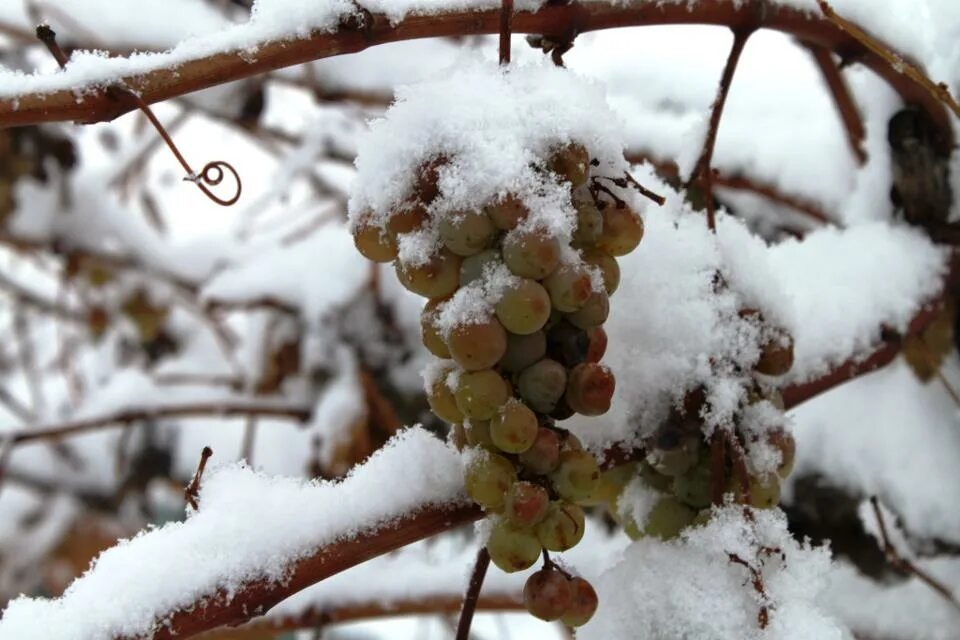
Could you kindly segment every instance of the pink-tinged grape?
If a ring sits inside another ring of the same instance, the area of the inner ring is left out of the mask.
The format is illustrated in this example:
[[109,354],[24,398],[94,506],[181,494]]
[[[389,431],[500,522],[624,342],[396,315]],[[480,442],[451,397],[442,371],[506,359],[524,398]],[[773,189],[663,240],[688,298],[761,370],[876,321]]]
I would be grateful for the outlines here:
[[609,254],[599,249],[591,248],[582,252],[582,259],[584,263],[595,267],[599,269],[602,275],[605,289],[608,295],[612,295],[617,289],[619,285],[621,277],[620,268],[615,258]]
[[588,416],[596,416],[604,414],[609,410],[615,389],[615,379],[609,368],[604,365],[593,363],[583,363],[573,368],[569,373],[565,398],[572,409],[580,414]]
[[453,328],[447,336],[446,344],[454,360],[463,368],[468,371],[488,369],[496,365],[505,352],[507,345],[507,335],[502,325],[494,316],[484,321],[458,325]]
[[537,280],[541,280],[555,270],[559,264],[560,256],[560,244],[558,240],[544,231],[537,230],[527,231],[518,229],[506,235],[502,244],[503,259],[506,265],[513,274],[522,277]]
[[542,330],[527,335],[507,334],[507,344],[505,353],[499,362],[500,367],[507,372],[519,372],[542,359],[546,355],[547,343],[546,335]]
[[561,450],[560,439],[555,430],[542,426],[538,430],[537,436],[532,446],[524,452],[519,455],[519,461],[524,468],[535,475],[546,475],[555,470],[559,465]]
[[500,252],[494,249],[489,249],[463,259],[460,271],[460,283],[461,287],[469,285],[473,282],[481,279],[484,275],[484,270],[489,266],[495,265],[501,261]]
[[776,507],[780,499],[780,484],[779,477],[774,473],[769,473],[750,477],[750,497],[749,504],[754,507],[761,509],[767,509]]
[[595,246],[613,256],[617,257],[626,255],[633,251],[639,244],[645,231],[642,218],[627,207],[607,206],[603,212],[604,222],[603,231]]
[[447,249],[460,256],[470,256],[483,250],[490,242],[496,230],[493,223],[487,215],[480,211],[450,212],[439,221],[439,232]]
[[454,395],[457,406],[461,412],[472,420],[489,420],[496,414],[498,409],[510,399],[510,388],[508,383],[495,371],[488,369],[480,371],[461,373],[458,383],[458,387]]
[[796,450],[796,442],[793,436],[789,432],[784,429],[777,429],[767,435],[767,442],[778,450],[780,454],[780,462],[776,471],[781,478],[786,478],[791,472],[794,466]]
[[354,243],[358,251],[369,260],[380,263],[389,262],[397,257],[398,249],[396,242],[390,238],[388,234],[378,227],[371,224],[362,224],[353,231]]
[[557,310],[567,313],[576,311],[583,307],[593,292],[593,285],[590,275],[583,266],[566,264],[558,267],[542,281],[548,292],[552,303]]
[[537,418],[533,411],[520,401],[511,398],[497,410],[490,422],[490,435],[495,446],[506,453],[521,453],[530,448],[536,439],[539,428]]
[[444,298],[453,294],[459,286],[459,277],[461,258],[448,251],[444,250],[433,256],[424,264],[416,266],[405,266],[399,262],[395,262],[395,270],[398,278],[402,285],[413,293],[429,298]]
[[546,515],[550,501],[546,489],[532,482],[520,481],[511,486],[506,496],[504,512],[505,517],[518,527],[529,528],[540,522]]
[[566,367],[571,368],[585,361],[590,343],[587,332],[574,326],[564,319],[551,328],[547,333],[547,351],[551,358],[556,360]]
[[435,379],[431,385],[427,398],[432,411],[436,415],[447,422],[456,423],[462,422],[464,416],[458,407],[453,393],[446,383],[447,375],[450,370],[446,370]]
[[572,325],[585,330],[602,325],[608,317],[610,308],[608,294],[604,291],[594,291],[588,298],[584,305],[578,310],[572,313],[568,314],[567,319]]
[[553,486],[558,495],[572,502],[577,502],[589,499],[593,492],[600,477],[599,467],[594,456],[583,450],[568,450],[561,453],[558,468],[550,474],[550,479]]
[[442,304],[443,300],[429,300],[422,310],[420,323],[422,344],[434,355],[443,359],[448,359],[452,356],[445,342],[439,332],[435,324],[438,313],[438,307]]
[[463,424],[463,427],[466,441],[469,445],[482,447],[495,452],[496,448],[491,437],[490,430],[490,422],[485,420],[471,420]]
[[571,603],[561,618],[561,622],[569,627],[578,627],[587,623],[593,616],[598,606],[598,597],[595,590],[589,582],[579,577],[575,577],[569,580],[573,594]]
[[421,206],[415,206],[391,212],[386,225],[388,233],[395,241],[399,235],[414,232],[420,230],[425,224],[428,218],[426,210]]
[[507,491],[517,479],[516,471],[512,463],[504,457],[485,451],[480,451],[467,463],[465,471],[465,485],[468,496],[487,511],[497,511],[503,507]]
[[672,492],[676,498],[685,504],[696,509],[701,509],[710,505],[712,497],[712,478],[710,461],[708,456],[704,456],[697,464],[686,472],[673,478]]
[[590,155],[588,151],[582,144],[572,143],[559,148],[551,154],[548,163],[548,169],[555,173],[562,179],[570,182],[574,188],[586,183],[590,168]]
[[544,568],[534,573],[527,579],[523,591],[524,604],[529,613],[542,620],[549,621],[560,619],[572,604],[574,595],[570,582],[564,575],[555,569]]
[[530,568],[539,558],[542,551],[538,538],[532,531],[525,530],[502,518],[493,526],[486,546],[493,564],[505,572],[510,573]]
[[772,376],[780,376],[785,374],[791,369],[794,359],[793,339],[789,334],[783,333],[772,338],[762,345],[760,360],[753,366],[756,372]]
[[678,536],[681,531],[692,523],[696,517],[697,512],[691,509],[672,496],[662,496],[648,513],[642,532],[643,535],[657,537],[664,540],[669,540]]
[[519,394],[531,408],[540,413],[547,414],[553,411],[565,392],[567,378],[566,369],[559,363],[550,359],[543,359],[521,372],[517,380],[517,385]]
[[581,200],[575,200],[574,205],[577,215],[577,224],[572,236],[572,242],[573,246],[587,246],[592,245],[598,240],[602,233],[603,225],[603,216],[596,204],[591,200],[579,199]]
[[587,331],[589,342],[585,361],[595,363],[600,361],[605,354],[607,348],[608,340],[607,334],[603,328],[598,326],[592,328]]
[[501,230],[508,231],[513,229],[529,215],[529,211],[518,197],[510,195],[501,200],[489,205],[485,209],[486,213],[497,228]]
[[516,284],[505,289],[495,307],[497,317],[506,330],[514,334],[525,335],[539,331],[545,324],[549,318],[551,310],[551,301],[548,293],[538,282],[528,279],[522,279]]
[[585,517],[582,508],[574,504],[559,502],[554,502],[549,505],[547,513],[543,520],[536,527],[536,532],[542,546],[549,551],[563,552],[577,545],[582,538],[585,530]]

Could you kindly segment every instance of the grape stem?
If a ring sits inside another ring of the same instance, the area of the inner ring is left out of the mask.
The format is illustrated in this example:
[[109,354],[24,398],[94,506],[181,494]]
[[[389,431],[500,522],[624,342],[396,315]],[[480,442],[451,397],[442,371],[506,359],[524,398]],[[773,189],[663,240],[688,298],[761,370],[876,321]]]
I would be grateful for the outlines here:
[[470,636],[470,629],[482,586],[490,561],[490,554],[485,546],[478,551],[476,562],[469,583],[461,611],[456,634],[456,640],[468,640]]

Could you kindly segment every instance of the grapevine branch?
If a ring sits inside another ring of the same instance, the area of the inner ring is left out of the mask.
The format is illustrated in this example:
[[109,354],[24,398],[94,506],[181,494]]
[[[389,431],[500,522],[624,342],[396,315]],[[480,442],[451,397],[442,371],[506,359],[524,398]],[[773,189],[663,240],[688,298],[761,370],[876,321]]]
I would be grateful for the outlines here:
[[470,636],[470,631],[474,613],[477,607],[481,590],[490,562],[490,555],[485,545],[478,552],[476,561],[463,602],[456,633],[456,640],[468,640]]
[[810,44],[806,46],[818,68],[830,92],[844,125],[849,146],[859,164],[863,165],[867,160],[867,154],[863,147],[866,133],[861,116],[848,86],[833,59],[830,51],[821,46]]

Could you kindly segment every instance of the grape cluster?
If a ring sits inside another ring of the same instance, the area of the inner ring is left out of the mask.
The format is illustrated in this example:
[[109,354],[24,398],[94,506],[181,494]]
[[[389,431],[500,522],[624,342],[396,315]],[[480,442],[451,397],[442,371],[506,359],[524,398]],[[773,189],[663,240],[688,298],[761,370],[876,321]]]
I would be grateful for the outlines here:
[[[422,342],[432,354],[442,359],[428,383],[428,399],[434,414],[454,425],[454,439],[471,448],[464,475],[469,496],[495,517],[487,546],[493,563],[508,573],[529,568],[543,555],[546,567],[530,578],[524,592],[529,612],[546,620],[561,619],[571,626],[586,623],[596,606],[596,595],[586,580],[569,577],[550,561],[544,550],[562,552],[576,545],[584,534],[584,504],[593,495],[600,473],[596,459],[583,449],[577,438],[555,424],[576,414],[600,416],[609,410],[616,382],[610,369],[600,363],[608,341],[602,326],[609,313],[609,296],[618,288],[620,273],[616,258],[632,251],[643,237],[643,222],[639,215],[591,176],[591,155],[584,145],[572,143],[553,149],[539,167],[543,182],[568,190],[576,222],[568,237],[550,231],[554,225],[537,224],[520,195],[507,195],[475,209],[432,215],[430,204],[440,195],[437,174],[448,160],[442,157],[421,167],[412,200],[381,225],[361,219],[353,234],[360,253],[377,262],[394,261],[397,277],[406,288],[429,299],[421,316]],[[427,260],[415,265],[397,258],[404,234],[435,228],[441,245]],[[489,313],[460,318],[448,312],[462,303],[464,289],[493,282]]]

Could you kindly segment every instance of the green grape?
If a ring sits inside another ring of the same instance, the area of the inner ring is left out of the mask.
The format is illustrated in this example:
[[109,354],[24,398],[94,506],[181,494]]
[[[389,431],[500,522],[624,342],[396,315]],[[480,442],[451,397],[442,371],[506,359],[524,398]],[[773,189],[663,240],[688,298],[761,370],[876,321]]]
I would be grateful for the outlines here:
[[369,260],[380,263],[389,262],[397,257],[398,249],[396,242],[389,237],[383,230],[376,226],[369,224],[363,224],[356,227],[353,233],[354,243],[358,251]]
[[598,240],[601,235],[603,227],[603,216],[599,209],[593,201],[589,200],[575,200],[574,205],[577,215],[577,224],[572,236],[572,242],[573,246],[587,246],[592,245]]
[[642,218],[630,209],[626,207],[607,206],[603,212],[604,221],[602,234],[596,244],[597,248],[602,250],[615,257],[627,255],[637,247],[643,237],[644,227]]
[[593,363],[584,363],[576,366],[569,372],[565,398],[573,410],[583,415],[590,416],[597,416],[605,413],[609,410],[615,389],[615,379],[609,368],[604,365]]
[[673,478],[672,491],[675,497],[686,505],[697,509],[701,509],[710,505],[712,498],[712,477],[709,456],[704,456],[688,471]]
[[500,367],[505,371],[513,373],[521,371],[534,364],[545,356],[547,347],[547,340],[546,335],[542,330],[527,335],[507,334],[507,344],[505,353],[499,362]]
[[699,457],[699,443],[697,438],[681,438],[672,447],[666,448],[656,447],[647,454],[647,462],[659,473],[669,476],[676,476],[686,472],[696,464]]
[[567,313],[576,311],[583,307],[593,292],[593,287],[590,275],[583,266],[565,264],[558,267],[542,281],[548,292],[552,303],[557,310]]
[[470,256],[463,259],[460,271],[460,286],[466,286],[473,282],[481,279],[484,275],[484,271],[487,266],[496,264],[501,261],[500,252],[494,249],[489,249]]
[[501,406],[510,398],[510,391],[509,384],[495,371],[489,369],[481,371],[465,372],[460,375],[458,387],[454,395],[457,406],[461,412],[472,420],[490,420]]
[[567,373],[564,367],[559,363],[550,359],[543,359],[522,371],[517,380],[517,385],[519,394],[533,410],[547,415],[556,408],[557,404],[563,396],[566,386]]
[[775,508],[779,502],[780,498],[780,484],[778,475],[773,473],[769,473],[758,476],[750,476],[750,497],[749,504],[754,507],[762,509]]
[[581,255],[585,264],[593,266],[599,269],[603,278],[605,289],[608,295],[612,295],[617,289],[619,285],[621,277],[620,267],[615,258],[609,254],[601,250],[595,248],[591,248],[583,251]]
[[526,335],[540,330],[545,324],[549,318],[551,310],[551,301],[548,293],[538,282],[528,279],[523,279],[514,286],[507,287],[499,301],[495,305],[496,315],[506,330],[519,335]]
[[780,461],[776,473],[782,478],[786,478],[791,472],[794,466],[796,450],[796,442],[793,436],[789,432],[784,429],[778,429],[767,434],[767,441],[780,452]]
[[572,502],[578,502],[589,499],[595,488],[600,476],[598,464],[593,455],[585,451],[579,450],[568,450],[561,453],[558,468],[550,474],[551,483],[559,496]]
[[536,527],[536,532],[542,546],[549,551],[563,552],[575,546],[582,539],[585,528],[585,518],[582,508],[574,504],[559,502],[552,502],[548,508],[546,516]]
[[615,509],[618,498],[627,484],[638,475],[638,463],[630,462],[602,471],[588,499],[580,501],[583,505],[598,505],[605,504]]
[[654,505],[648,514],[642,532],[646,536],[652,536],[667,540],[677,537],[681,531],[692,523],[696,517],[697,513],[671,496],[664,496]]
[[451,212],[439,221],[439,232],[447,249],[460,256],[469,256],[480,252],[489,244],[496,230],[491,219],[484,213],[479,211]]
[[536,439],[539,428],[537,418],[533,411],[520,401],[510,398],[490,420],[490,434],[493,442],[497,448],[508,453],[521,453],[530,448]]
[[547,332],[547,351],[551,358],[556,360],[566,367],[571,368],[585,361],[590,345],[590,341],[587,332],[574,326],[565,320],[558,323]]
[[440,358],[447,359],[451,357],[450,351],[436,327],[435,323],[438,313],[438,307],[442,304],[443,300],[429,300],[422,310],[420,323],[422,343],[432,354]]
[[386,226],[391,238],[396,240],[399,235],[407,233],[411,233],[419,230],[424,226],[428,218],[426,210],[421,206],[416,206],[392,212],[391,213]]
[[490,430],[490,422],[485,420],[471,420],[464,423],[463,427],[466,441],[469,445],[482,447],[495,452],[496,448],[491,437]]
[[780,376],[786,374],[792,367],[794,359],[793,337],[788,334],[784,333],[772,338],[762,345],[760,359],[754,366],[754,370],[759,373],[772,376]]
[[570,582],[561,572],[551,568],[544,568],[532,574],[527,580],[524,586],[523,595],[525,607],[530,614],[542,620],[551,621],[559,619],[570,607],[573,601],[574,595]]
[[413,293],[429,298],[444,298],[453,294],[459,286],[459,276],[461,257],[444,250],[432,256],[425,264],[416,266],[404,266],[399,262],[395,262],[395,270],[398,278],[402,285]]
[[602,325],[606,320],[608,316],[610,307],[608,294],[604,291],[591,293],[584,305],[578,310],[572,313],[568,314],[567,319],[570,323],[577,327],[585,330]]
[[452,368],[446,370],[434,380],[430,387],[427,399],[433,413],[445,421],[452,423],[457,423],[462,422],[464,416],[458,407],[453,393],[446,383],[447,377]]
[[562,179],[570,182],[574,188],[586,183],[590,168],[590,155],[588,151],[583,145],[576,143],[571,143],[560,148],[552,153],[548,162],[548,169],[555,173]]
[[484,210],[497,228],[501,230],[508,231],[513,229],[529,215],[529,211],[518,197],[510,195],[503,199],[487,206]]
[[554,430],[547,427],[541,426],[538,430],[537,436],[532,446],[524,452],[519,455],[519,462],[529,472],[538,475],[545,475],[555,470],[559,465],[561,451],[560,438]]
[[449,332],[446,342],[452,357],[461,367],[468,371],[473,371],[487,369],[493,367],[505,353],[507,344],[507,335],[501,324],[496,318],[492,317],[484,321],[457,325]]
[[585,360],[587,362],[599,362],[605,354],[608,342],[607,334],[603,328],[598,326],[587,330],[589,342]]
[[640,462],[639,470],[639,474],[646,484],[651,487],[660,491],[665,492],[672,488],[673,477],[663,474],[659,472],[645,460]]
[[544,278],[556,269],[559,263],[560,255],[560,244],[558,240],[544,231],[526,231],[518,229],[506,235],[502,245],[503,260],[512,273],[517,276],[539,280]]
[[503,571],[509,573],[523,570],[532,566],[541,555],[542,548],[536,535],[531,531],[520,528],[505,519],[501,519],[493,525],[486,547],[494,564]]
[[534,526],[545,518],[550,501],[546,489],[532,482],[520,481],[511,486],[506,496],[504,514],[514,525],[525,528]]
[[517,479],[516,471],[512,463],[502,456],[481,450],[467,463],[465,471],[465,485],[468,496],[487,511],[497,511],[503,507],[506,493]]
[[561,622],[569,627],[578,627],[587,623],[593,616],[598,606],[598,597],[595,590],[589,582],[579,577],[575,577],[569,580],[573,594],[570,605],[561,618]]

